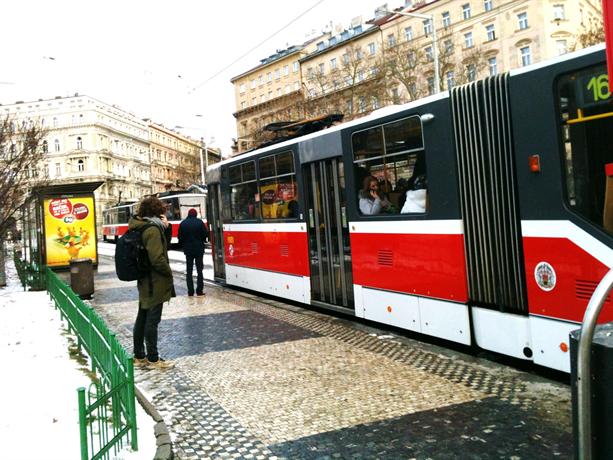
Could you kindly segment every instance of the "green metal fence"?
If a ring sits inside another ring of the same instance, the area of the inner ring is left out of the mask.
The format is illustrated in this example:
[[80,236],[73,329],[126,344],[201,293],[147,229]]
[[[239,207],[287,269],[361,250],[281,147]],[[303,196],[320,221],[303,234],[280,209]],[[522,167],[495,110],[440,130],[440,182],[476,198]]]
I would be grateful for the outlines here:
[[32,265],[29,264],[19,257],[18,253],[15,251],[13,257],[15,266],[20,280],[24,290],[28,287],[32,290],[44,290],[46,286],[45,272]]
[[112,451],[116,455],[125,443],[130,443],[131,448],[136,451],[138,447],[137,436],[133,360],[123,348],[117,339],[94,309],[84,303],[54,272],[47,268],[45,272],[48,292],[68,324],[69,329],[77,335],[79,346],[83,347],[91,359],[92,371],[97,375],[88,389],[78,388],[79,418],[82,460],[95,459],[109,459]]
[[88,306],[64,283],[51,270],[47,268],[47,288],[51,296],[67,321],[70,329],[74,330],[79,340],[79,345],[83,346],[90,357],[93,371],[98,375],[96,382],[92,383],[87,391],[83,387],[78,390],[82,459],[108,459],[112,449],[116,453],[122,447],[124,442],[129,441],[133,450],[137,449],[135,401],[133,363],[131,356],[123,349],[116,337],[107,327],[103,320],[92,308]]

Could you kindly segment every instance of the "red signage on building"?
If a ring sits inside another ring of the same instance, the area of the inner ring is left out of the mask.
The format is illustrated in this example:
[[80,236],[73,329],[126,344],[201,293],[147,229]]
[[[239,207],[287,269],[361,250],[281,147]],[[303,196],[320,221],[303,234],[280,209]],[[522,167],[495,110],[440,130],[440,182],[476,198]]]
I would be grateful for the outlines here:
[[603,19],[605,31],[606,43],[606,51],[608,67],[609,81],[613,81],[613,0],[602,0],[603,12]]

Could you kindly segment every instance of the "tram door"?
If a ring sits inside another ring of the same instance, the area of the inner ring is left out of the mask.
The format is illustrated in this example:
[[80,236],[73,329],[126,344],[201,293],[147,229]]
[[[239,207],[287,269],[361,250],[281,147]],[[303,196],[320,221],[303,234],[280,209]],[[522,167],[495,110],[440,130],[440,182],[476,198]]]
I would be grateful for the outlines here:
[[223,231],[221,215],[220,211],[221,207],[221,193],[219,184],[215,184],[208,187],[208,191],[209,207],[208,205],[209,214],[208,221],[209,221],[211,241],[213,246],[213,259],[214,275],[216,279],[225,279],[224,247],[223,242]]
[[342,162],[338,159],[329,159],[305,165],[304,170],[306,193],[311,281],[311,298],[313,304],[322,303],[333,307],[354,308],[350,245],[346,211],[345,176]]

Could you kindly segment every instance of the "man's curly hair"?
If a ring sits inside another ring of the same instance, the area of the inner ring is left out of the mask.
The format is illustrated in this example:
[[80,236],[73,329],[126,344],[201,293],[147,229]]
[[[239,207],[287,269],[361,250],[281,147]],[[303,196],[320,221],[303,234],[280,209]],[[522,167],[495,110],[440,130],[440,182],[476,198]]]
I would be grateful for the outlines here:
[[141,217],[159,217],[160,215],[165,213],[165,206],[163,202],[158,198],[153,196],[149,196],[142,199],[138,207],[137,215]]

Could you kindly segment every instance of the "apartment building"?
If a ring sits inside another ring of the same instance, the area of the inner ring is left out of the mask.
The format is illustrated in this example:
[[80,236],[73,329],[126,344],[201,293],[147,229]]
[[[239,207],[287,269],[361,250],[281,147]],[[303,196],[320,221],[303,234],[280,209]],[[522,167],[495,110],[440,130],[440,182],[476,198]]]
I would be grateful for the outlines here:
[[201,168],[221,160],[221,153],[219,149],[204,146],[201,140],[195,140],[148,120],[142,120],[127,111],[85,95],[75,95],[71,97],[58,97],[48,100],[0,105],[0,116],[9,116],[16,126],[39,126],[45,131],[41,146],[46,158],[37,173],[46,177],[53,184],[81,182],[104,182],[95,192],[99,233],[102,225],[102,210],[114,205],[121,201],[136,201],[146,195],[171,189],[186,189],[189,185],[201,183]]
[[[602,17],[600,0],[408,0],[398,6],[382,5],[366,23],[353,22],[349,28],[328,33],[306,45],[292,47],[301,51],[295,75],[301,79],[292,83],[303,91],[295,93],[293,116],[297,114],[303,118],[340,111],[345,115],[345,120],[365,115],[382,106],[408,102],[438,91],[554,57],[582,47],[577,37]],[[285,120],[283,108],[286,104],[275,90],[252,95],[247,91],[260,89],[259,78],[266,66],[275,64],[264,60],[261,65],[232,79],[237,96],[237,130],[239,134],[238,153],[254,147],[258,138],[257,131],[263,124]],[[438,62],[438,89],[434,69],[434,62]],[[243,138],[253,142],[239,142]]]
[[302,105],[304,100],[302,87],[303,81],[301,73],[300,58],[315,50],[316,39],[312,39],[299,46],[293,46],[279,50],[274,54],[260,61],[259,65],[231,79],[235,89],[236,111],[234,115],[237,121],[237,151],[241,152],[250,149],[267,138],[267,134],[262,130],[267,124],[275,121],[300,120],[304,114]]
[[361,18],[356,18],[357,22],[347,29],[339,29],[324,40],[317,41],[317,49],[300,60],[305,91],[305,111],[304,116],[308,118],[332,113],[343,113],[345,121],[361,116],[368,104],[379,108],[382,103],[381,98],[385,93],[380,88],[384,74],[384,63],[382,59],[379,25],[361,24]]
[[161,192],[173,189],[186,189],[190,184],[200,183],[200,157],[201,143],[177,132],[155,123],[149,123],[151,171],[151,184],[153,193]]
[[[602,17],[597,0],[545,0],[541,1],[519,0],[438,0],[434,1],[407,2],[407,7],[398,11],[418,14],[429,18],[410,16],[403,14],[391,14],[374,20],[379,24],[385,51],[392,57],[406,52],[408,62],[403,69],[393,65],[388,76],[398,84],[390,86],[397,102],[404,102],[433,93],[436,85],[434,79],[434,46],[438,54],[440,82],[439,90],[445,90],[489,75],[493,75],[531,64],[563,54],[580,46],[576,38],[590,23],[592,18]],[[436,27],[436,45],[434,41],[433,27]]]
[[40,173],[48,177],[51,183],[95,182],[102,181],[103,185],[96,190],[97,215],[100,226],[103,209],[121,200],[137,199],[151,192],[148,125],[127,111],[85,95],[76,95],[71,97],[59,97],[49,100],[40,100],[33,102],[18,102],[14,104],[0,106],[0,115],[11,116],[14,123],[40,126],[46,131],[41,147],[46,154]]

